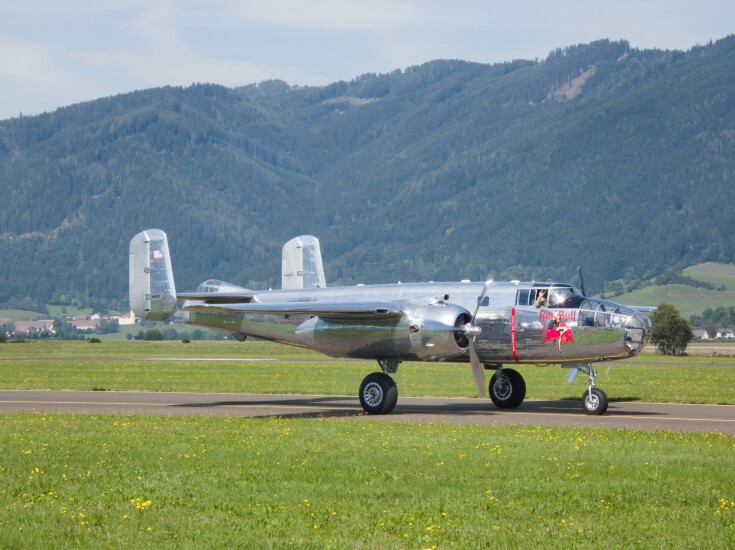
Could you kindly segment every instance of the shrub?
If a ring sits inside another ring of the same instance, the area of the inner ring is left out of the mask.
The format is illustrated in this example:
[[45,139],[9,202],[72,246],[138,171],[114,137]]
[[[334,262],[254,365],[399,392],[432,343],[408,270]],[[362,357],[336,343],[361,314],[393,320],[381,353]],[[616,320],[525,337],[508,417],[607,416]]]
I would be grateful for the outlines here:
[[693,339],[693,333],[691,328],[689,322],[681,317],[678,308],[671,304],[662,303],[658,306],[658,310],[651,315],[652,326],[651,335],[651,342],[657,346],[660,352],[666,355],[683,355],[689,342]]

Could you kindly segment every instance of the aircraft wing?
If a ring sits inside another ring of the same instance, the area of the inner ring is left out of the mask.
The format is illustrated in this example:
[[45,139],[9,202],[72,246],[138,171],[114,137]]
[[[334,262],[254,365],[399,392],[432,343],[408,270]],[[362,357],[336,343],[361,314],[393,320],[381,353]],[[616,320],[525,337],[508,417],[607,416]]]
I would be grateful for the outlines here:
[[253,302],[255,295],[254,293],[238,293],[216,292],[212,292],[210,293],[179,293],[176,295],[177,301],[185,301],[190,300],[203,301],[208,304],[236,304],[249,303]]
[[223,302],[213,300],[210,304],[223,304],[221,305],[209,305],[201,304],[185,306],[184,311],[205,312],[240,312],[248,314],[295,315],[308,315],[340,320],[391,319],[398,319],[404,315],[401,305],[390,302],[328,302],[320,301],[310,302],[248,303],[230,303],[226,306]]

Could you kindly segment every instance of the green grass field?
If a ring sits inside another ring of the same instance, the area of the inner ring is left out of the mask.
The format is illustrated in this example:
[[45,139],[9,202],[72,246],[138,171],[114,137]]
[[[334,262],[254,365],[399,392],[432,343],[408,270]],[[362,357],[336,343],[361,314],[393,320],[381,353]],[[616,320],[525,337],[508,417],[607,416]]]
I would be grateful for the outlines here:
[[[0,548],[99,547],[188,548],[238,547],[247,548],[320,548],[613,547],[731,548],[735,543],[735,437],[726,435],[569,428],[468,426],[376,422],[364,416],[355,420],[121,416],[28,413],[0,415]],[[361,378],[376,368],[372,362],[325,361],[315,352],[263,342],[133,342],[92,344],[85,342],[31,342],[0,345],[0,388],[126,389],[341,394],[355,395]],[[609,374],[602,364],[599,382],[613,399],[735,403],[735,358],[706,356],[678,358],[644,355],[614,364]],[[472,378],[467,365],[403,363],[396,378],[402,395],[474,395]],[[523,366],[530,398],[579,398],[584,384],[565,385],[566,369]],[[164,358],[254,358],[262,361],[177,361]]]
[[172,417],[5,414],[0,429],[0,546],[4,548],[118,547],[173,548],[457,548],[480,547],[576,548],[580,547],[731,548],[735,543],[735,438],[717,435],[530,427],[492,427],[374,423],[369,421]]
[[[176,391],[355,395],[363,376],[378,369],[375,362],[332,360],[312,351],[264,342],[203,342],[185,344],[178,342],[134,342],[93,344],[86,342],[29,342],[21,344],[3,344],[0,348],[0,387],[7,389],[56,389]],[[598,365],[598,383],[611,399],[674,402],[735,404],[735,358],[699,356],[675,358],[644,354],[628,360]],[[405,362],[394,376],[402,396],[477,396],[468,364]],[[522,365],[517,367],[526,380],[528,399],[579,399],[584,389],[585,376],[580,376],[572,386],[566,384],[568,369]],[[251,359],[225,362],[196,360],[198,358]],[[193,359],[179,361],[174,358]]]

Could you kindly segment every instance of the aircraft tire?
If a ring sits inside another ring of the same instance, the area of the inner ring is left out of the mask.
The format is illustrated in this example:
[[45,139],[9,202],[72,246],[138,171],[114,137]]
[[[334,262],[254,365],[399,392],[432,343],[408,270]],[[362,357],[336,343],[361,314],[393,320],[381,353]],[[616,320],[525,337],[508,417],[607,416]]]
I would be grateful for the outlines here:
[[522,404],[526,394],[526,387],[525,382],[521,374],[517,371],[513,369],[501,369],[494,374],[491,379],[488,387],[491,400],[498,408],[516,408]]
[[607,410],[609,402],[607,395],[603,390],[595,387],[590,390],[585,391],[582,397],[583,408],[585,413],[591,415],[603,415]]
[[359,397],[361,405],[368,414],[375,415],[382,415],[389,414],[394,408],[397,402],[398,394],[397,387],[394,380],[389,376],[382,372],[376,372],[370,374],[364,378],[360,386]]

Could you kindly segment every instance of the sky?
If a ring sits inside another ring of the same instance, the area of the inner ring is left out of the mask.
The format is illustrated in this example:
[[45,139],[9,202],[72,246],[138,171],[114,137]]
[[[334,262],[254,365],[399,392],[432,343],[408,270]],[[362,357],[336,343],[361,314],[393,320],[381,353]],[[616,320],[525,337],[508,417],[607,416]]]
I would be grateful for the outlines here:
[[735,33],[735,2],[728,0],[621,0],[600,2],[591,0],[303,0],[0,0],[0,120],[51,111],[63,106],[132,91],[167,85],[187,86],[193,83],[214,83],[235,87],[278,78],[292,85],[324,85],[370,73],[387,73],[436,59],[456,59],[492,63],[523,59],[544,59],[553,49],[602,39],[629,40],[631,47],[686,50]]

